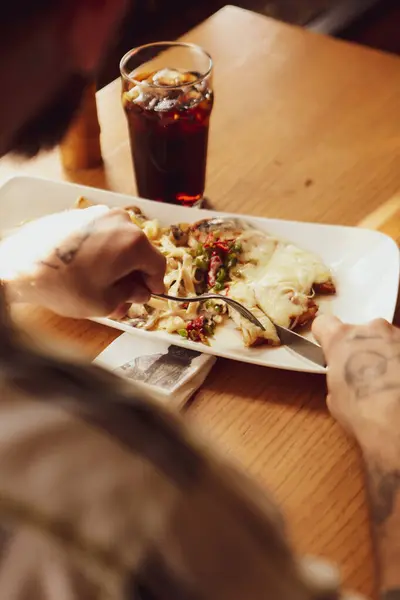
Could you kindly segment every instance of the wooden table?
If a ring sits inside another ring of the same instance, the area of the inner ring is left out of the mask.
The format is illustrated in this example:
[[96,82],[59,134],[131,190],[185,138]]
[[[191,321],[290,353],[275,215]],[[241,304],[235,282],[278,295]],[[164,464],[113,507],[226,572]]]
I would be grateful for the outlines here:
[[[209,49],[215,60],[216,108],[213,116],[207,190],[213,208],[272,217],[358,225],[363,219],[368,226],[380,227],[400,240],[400,199],[393,196],[400,188],[400,59],[306,32],[233,7],[227,7],[185,37]],[[285,511],[295,547],[300,551],[326,556],[340,564],[346,584],[369,595],[373,594],[373,569],[366,505],[358,451],[327,413],[325,406],[325,385],[323,377],[283,372],[220,360],[187,411],[187,418],[201,425],[231,456],[257,477],[260,484],[271,490]],[[20,171],[52,178],[65,178],[126,193],[135,193],[125,120],[120,105],[118,81],[98,93],[105,169],[66,176],[62,172],[56,152],[21,167],[7,159],[0,162],[0,179]],[[16,319],[74,342],[92,358],[118,334],[98,325],[58,318],[40,309],[31,311],[15,310]]]

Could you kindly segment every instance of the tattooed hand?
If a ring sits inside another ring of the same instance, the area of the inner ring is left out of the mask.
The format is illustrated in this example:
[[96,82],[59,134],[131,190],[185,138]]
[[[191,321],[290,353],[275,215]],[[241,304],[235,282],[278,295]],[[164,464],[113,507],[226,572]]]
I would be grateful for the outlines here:
[[328,407],[335,418],[358,440],[362,447],[377,442],[377,435],[387,439],[391,432],[397,437],[400,430],[400,330],[383,320],[376,320],[366,325],[358,326],[345,325],[334,317],[320,316],[314,323],[313,332],[322,345],[328,364]]
[[328,365],[328,406],[334,417],[356,438],[362,449],[368,494],[378,578],[381,600],[400,600],[400,376],[400,330],[381,319],[362,326],[345,325],[333,317],[320,317],[314,323],[313,330],[324,350]]
[[73,210],[45,217],[29,223],[4,240],[0,246],[0,276],[7,282],[11,301],[28,302],[44,306],[59,314],[77,318],[106,315],[122,312],[127,301],[140,303],[148,300],[151,292],[160,293],[164,291],[163,278],[165,271],[165,259],[150,243],[142,231],[132,224],[127,212],[119,209],[110,210],[104,206],[96,206],[83,210]]

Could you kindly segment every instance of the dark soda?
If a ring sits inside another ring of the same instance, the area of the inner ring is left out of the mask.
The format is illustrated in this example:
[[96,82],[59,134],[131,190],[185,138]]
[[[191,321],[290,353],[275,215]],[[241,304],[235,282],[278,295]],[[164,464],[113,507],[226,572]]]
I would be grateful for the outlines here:
[[194,72],[186,72],[170,69],[147,73],[135,73],[134,81],[123,80],[123,105],[126,113],[129,129],[132,156],[135,169],[138,194],[143,197],[159,201],[187,206],[192,206],[202,199],[205,187],[208,139],[210,117],[213,105],[213,94],[210,82]]

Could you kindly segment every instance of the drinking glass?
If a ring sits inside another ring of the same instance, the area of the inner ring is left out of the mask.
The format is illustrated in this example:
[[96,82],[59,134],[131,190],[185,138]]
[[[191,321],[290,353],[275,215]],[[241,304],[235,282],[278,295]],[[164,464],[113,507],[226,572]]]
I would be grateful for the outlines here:
[[120,65],[122,80],[122,101],[128,124],[131,150],[138,194],[144,198],[187,206],[192,206],[201,202],[205,187],[209,126],[214,98],[212,84],[213,66],[212,59],[206,51],[196,45],[178,42],[160,42],[142,46],[128,52],[122,59]]

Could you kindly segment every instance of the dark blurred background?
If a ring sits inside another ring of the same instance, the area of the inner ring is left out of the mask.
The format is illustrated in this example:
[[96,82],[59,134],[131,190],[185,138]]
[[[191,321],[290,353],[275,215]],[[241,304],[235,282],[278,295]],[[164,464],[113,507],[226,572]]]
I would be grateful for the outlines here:
[[338,37],[390,52],[400,54],[400,0],[240,0],[233,2],[217,0],[131,0],[132,5],[123,27],[108,56],[98,80],[98,88],[102,87],[119,76],[118,64],[122,55],[131,48],[141,44],[159,40],[171,40],[175,39],[227,4],[233,4],[283,21],[301,26],[322,33]]

